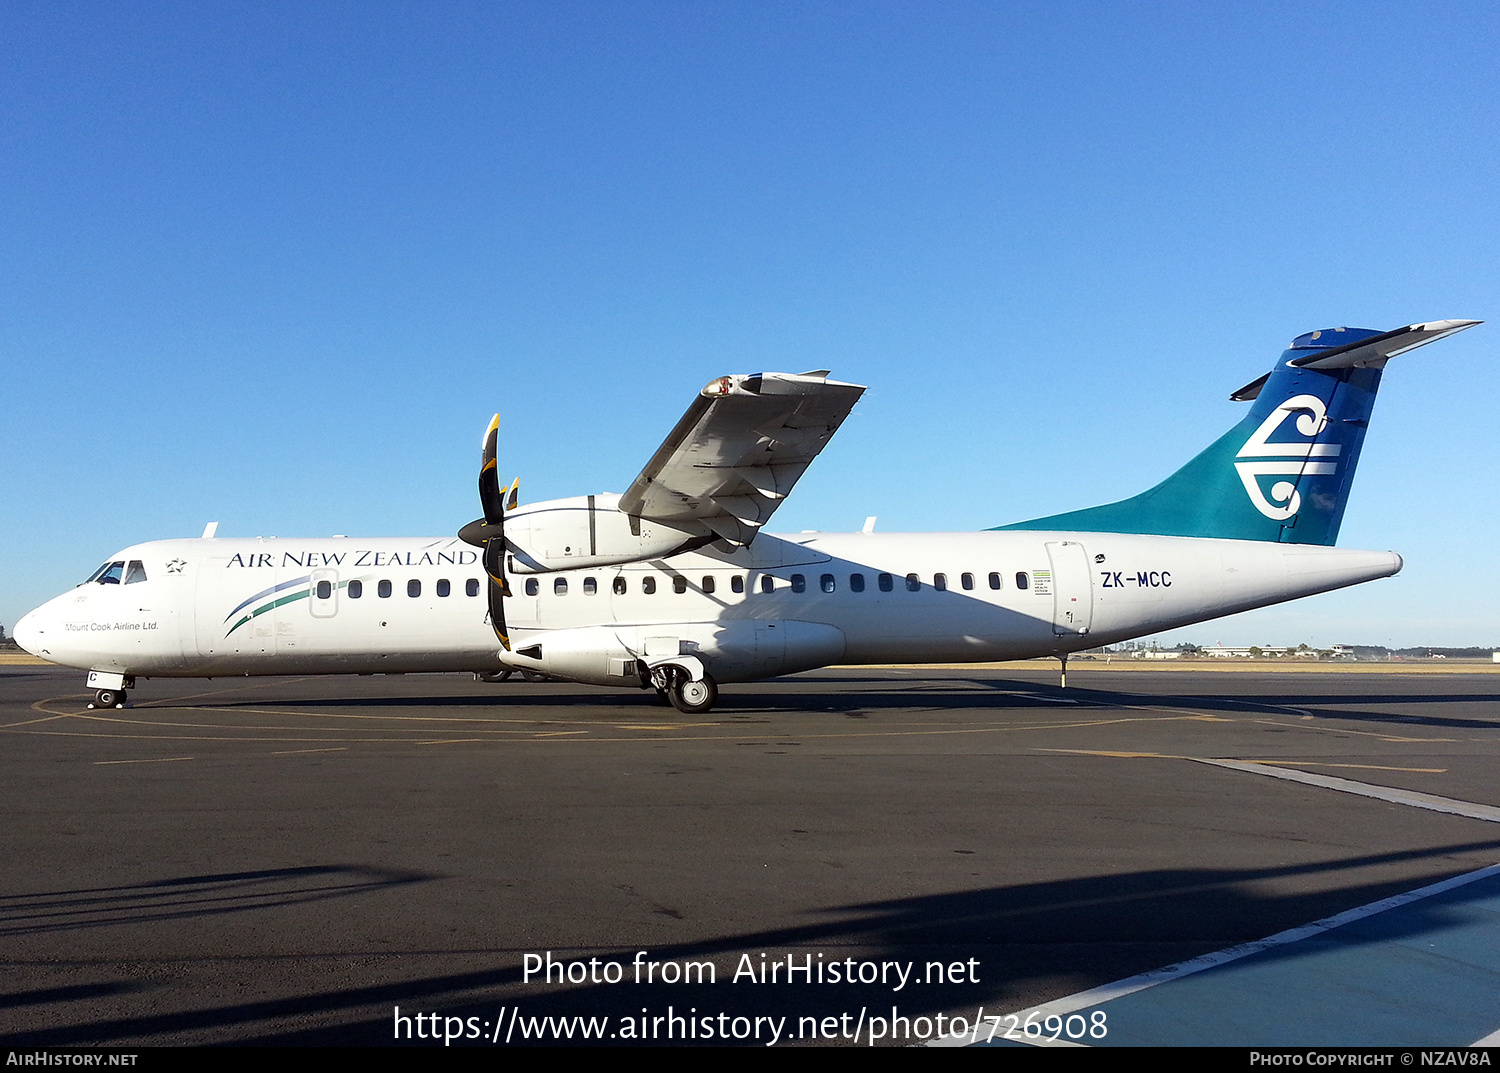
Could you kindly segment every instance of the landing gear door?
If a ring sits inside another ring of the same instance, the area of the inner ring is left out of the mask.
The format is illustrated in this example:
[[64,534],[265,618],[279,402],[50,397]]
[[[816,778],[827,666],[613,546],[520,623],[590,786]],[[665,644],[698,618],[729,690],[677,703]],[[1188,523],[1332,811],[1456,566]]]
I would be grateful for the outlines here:
[[1054,608],[1053,619],[1054,634],[1061,636],[1074,636],[1088,634],[1092,620],[1092,578],[1088,556],[1082,544],[1074,541],[1048,542],[1047,548],[1052,570]]

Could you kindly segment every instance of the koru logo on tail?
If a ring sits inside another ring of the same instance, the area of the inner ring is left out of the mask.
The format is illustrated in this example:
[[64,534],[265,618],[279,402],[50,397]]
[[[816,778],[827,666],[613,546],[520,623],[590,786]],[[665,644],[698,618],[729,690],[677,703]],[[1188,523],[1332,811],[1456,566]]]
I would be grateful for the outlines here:
[[[1327,424],[1326,405],[1317,396],[1303,394],[1288,399],[1267,417],[1238,452],[1237,459],[1252,459],[1233,462],[1252,503],[1261,514],[1275,521],[1285,521],[1297,513],[1301,506],[1301,497],[1297,490],[1295,477],[1336,473],[1338,464],[1334,459],[1341,453],[1341,445],[1313,442]],[[1307,438],[1306,442],[1268,442],[1273,433],[1294,413],[1298,415],[1294,423],[1296,431]],[[1269,499],[1259,479],[1264,476],[1287,476],[1295,479],[1277,481],[1271,485]]]

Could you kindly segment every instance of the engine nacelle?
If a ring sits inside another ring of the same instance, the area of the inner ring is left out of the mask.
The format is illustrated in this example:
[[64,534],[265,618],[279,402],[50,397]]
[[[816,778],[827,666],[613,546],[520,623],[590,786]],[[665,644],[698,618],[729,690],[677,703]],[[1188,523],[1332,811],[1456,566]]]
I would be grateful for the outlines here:
[[695,659],[720,683],[753,680],[825,666],[843,656],[846,642],[843,633],[832,625],[784,620],[742,620],[583,627],[551,631],[538,630],[516,639],[514,651],[501,653],[500,659],[506,666],[594,684],[617,685],[639,682],[638,661],[653,665],[680,657]]
[[710,542],[716,537],[707,527],[688,522],[679,527],[629,516],[618,510],[619,494],[603,494],[565,498],[525,505],[507,514],[504,521],[509,570],[519,574],[613,565],[672,555]]

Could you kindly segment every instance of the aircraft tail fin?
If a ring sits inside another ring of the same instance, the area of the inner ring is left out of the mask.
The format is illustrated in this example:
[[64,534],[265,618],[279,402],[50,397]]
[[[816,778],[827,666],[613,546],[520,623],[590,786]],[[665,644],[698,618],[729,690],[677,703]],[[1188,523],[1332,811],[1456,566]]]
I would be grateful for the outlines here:
[[998,527],[1003,530],[1047,530],[1206,537],[1324,545],[1335,544],[1385,361],[1391,357],[1480,323],[1466,319],[1412,325],[1387,332],[1348,328],[1326,329],[1297,337],[1272,371],[1231,395],[1232,400],[1253,402],[1250,413],[1226,434],[1159,485],[1124,501]]

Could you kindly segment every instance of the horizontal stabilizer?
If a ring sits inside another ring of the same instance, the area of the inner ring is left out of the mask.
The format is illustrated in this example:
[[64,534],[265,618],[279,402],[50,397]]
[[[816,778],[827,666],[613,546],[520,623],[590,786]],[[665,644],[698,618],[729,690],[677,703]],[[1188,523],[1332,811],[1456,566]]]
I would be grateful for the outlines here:
[[[1361,329],[1337,328],[1312,332],[1294,339],[1291,352],[1310,351],[1288,361],[1289,366],[1323,371],[1350,368],[1379,368],[1390,358],[1481,323],[1476,320],[1445,320],[1411,325],[1382,333],[1374,333]],[[1231,394],[1230,401],[1241,402],[1255,400],[1271,375],[1267,373]],[[1354,333],[1355,339],[1341,344],[1338,338],[1345,333]]]
[[[1374,367],[1390,358],[1481,323],[1476,320],[1445,320],[1411,325],[1292,359],[1289,364],[1295,367],[1325,371],[1334,369]],[[1318,346],[1326,333],[1316,332],[1293,341],[1293,350],[1305,346]]]

